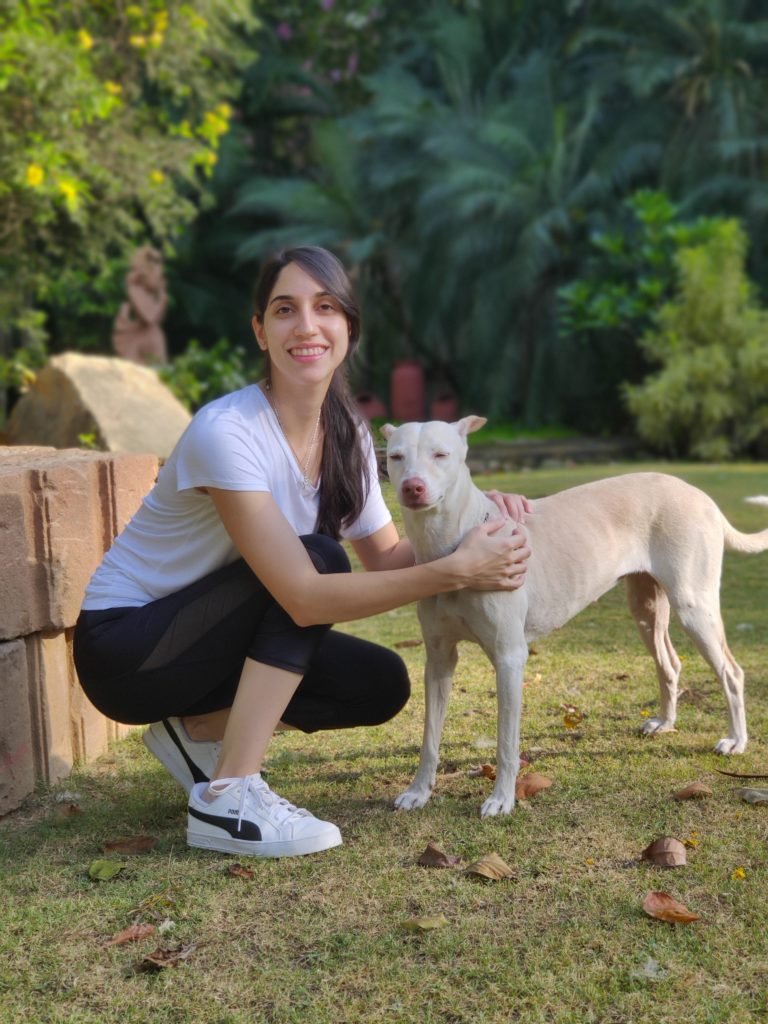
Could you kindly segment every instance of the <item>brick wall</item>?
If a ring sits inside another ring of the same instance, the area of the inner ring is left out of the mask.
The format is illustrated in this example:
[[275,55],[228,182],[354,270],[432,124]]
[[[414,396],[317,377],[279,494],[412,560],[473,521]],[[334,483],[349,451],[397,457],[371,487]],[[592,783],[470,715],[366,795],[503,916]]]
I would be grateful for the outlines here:
[[75,762],[91,760],[105,751],[110,741],[124,734],[128,729],[106,719],[90,705],[79,687],[72,659],[72,634],[86,584],[118,531],[124,526],[154,482],[158,466],[157,456],[32,447],[0,447],[0,816],[19,806],[38,780],[53,783],[67,776]]

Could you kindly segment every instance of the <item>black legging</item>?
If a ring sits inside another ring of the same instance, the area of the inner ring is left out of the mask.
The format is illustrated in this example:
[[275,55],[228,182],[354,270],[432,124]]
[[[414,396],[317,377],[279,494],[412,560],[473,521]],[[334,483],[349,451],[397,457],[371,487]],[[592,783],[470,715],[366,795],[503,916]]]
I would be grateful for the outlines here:
[[[387,648],[330,629],[328,625],[298,627],[241,559],[172,594],[143,606],[81,611],[74,634],[74,658],[81,685],[92,703],[109,718],[131,725],[152,722],[171,716],[200,714],[231,707],[246,656],[303,676],[281,719],[304,732],[377,724],[389,720],[405,705],[411,690],[403,659]],[[317,570],[324,573],[351,571],[344,547],[326,536],[312,534],[301,538]]]

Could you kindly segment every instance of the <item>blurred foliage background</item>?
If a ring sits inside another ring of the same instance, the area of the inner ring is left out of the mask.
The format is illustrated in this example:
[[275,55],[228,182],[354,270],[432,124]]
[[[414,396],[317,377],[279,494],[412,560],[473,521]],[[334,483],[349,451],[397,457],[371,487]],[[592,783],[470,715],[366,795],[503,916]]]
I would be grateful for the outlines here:
[[249,328],[251,283],[261,258],[278,245],[309,241],[333,248],[355,275],[365,314],[364,345],[353,386],[385,397],[394,360],[414,356],[424,365],[432,392],[456,391],[463,409],[531,428],[558,426],[593,434],[638,433],[662,453],[705,458],[763,454],[768,440],[768,320],[763,308],[768,277],[768,20],[762,0],[424,0],[413,6],[393,0],[92,0],[0,0],[0,383],[16,388],[48,352],[70,349],[107,352],[129,254],[140,243],[153,243],[165,253],[171,303],[165,325],[174,362],[165,372],[192,407],[256,372]]

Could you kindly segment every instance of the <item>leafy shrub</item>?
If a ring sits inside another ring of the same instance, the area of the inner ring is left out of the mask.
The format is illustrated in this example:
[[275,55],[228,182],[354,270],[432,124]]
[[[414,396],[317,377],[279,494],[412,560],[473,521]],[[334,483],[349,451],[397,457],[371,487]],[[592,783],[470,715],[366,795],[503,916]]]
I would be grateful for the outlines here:
[[641,189],[626,199],[606,230],[592,232],[586,258],[581,265],[579,277],[558,290],[558,315],[562,357],[570,377],[571,402],[582,407],[569,413],[569,420],[575,423],[577,410],[581,421],[593,417],[592,429],[616,433],[635,429],[623,395],[624,384],[639,384],[652,368],[638,341],[645,332],[654,327],[660,307],[674,296],[678,281],[677,253],[684,247],[705,242],[715,232],[718,220],[701,217],[689,222],[682,220],[678,208],[663,192]]
[[194,339],[189,342],[185,351],[172,359],[170,365],[159,370],[160,377],[173,393],[191,412],[214,399],[244,386],[254,379],[255,369],[247,365],[245,349],[234,347],[225,339],[221,339],[214,345],[206,350]]
[[745,234],[737,220],[719,221],[710,240],[681,250],[676,257],[680,278],[677,294],[658,312],[657,325],[641,337],[640,347],[652,363],[661,364],[661,369],[642,383],[625,389],[629,409],[635,416],[638,433],[658,449],[671,455],[717,460],[753,453],[761,442],[768,440],[768,312],[758,306],[745,271],[747,243]]
[[634,341],[652,324],[661,303],[673,296],[678,279],[676,256],[680,249],[705,242],[717,231],[718,220],[703,217],[691,222],[680,221],[678,207],[662,192],[643,188],[624,200],[620,223],[610,230],[594,233],[590,239],[590,254],[584,274],[558,291],[560,324],[565,332],[585,337],[591,332],[610,332],[615,344],[619,342],[621,335]]

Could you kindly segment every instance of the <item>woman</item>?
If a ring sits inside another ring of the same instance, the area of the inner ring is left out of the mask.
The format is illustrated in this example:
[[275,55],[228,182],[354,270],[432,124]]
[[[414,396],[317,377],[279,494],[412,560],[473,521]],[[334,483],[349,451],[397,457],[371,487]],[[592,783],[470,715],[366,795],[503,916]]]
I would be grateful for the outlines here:
[[[197,413],[158,476],[158,481],[90,580],[75,635],[75,659],[81,683],[92,702],[110,718],[127,723],[152,722],[144,742],[189,793],[187,843],[240,855],[283,856],[317,852],[342,843],[339,829],[274,794],[259,772],[274,729],[291,726],[305,731],[381,723],[397,713],[409,697],[409,681],[403,661],[390,650],[331,630],[328,623],[360,619],[454,588],[512,589],[523,583],[528,552],[522,537],[500,538],[491,523],[474,529],[453,554],[417,567],[408,541],[399,536],[381,496],[372,441],[355,412],[346,388],[346,364],[359,342],[360,316],[345,269],[332,254],[315,246],[287,250],[265,265],[256,288],[253,330],[266,361],[266,379],[212,402]],[[367,572],[352,574],[339,536],[351,544]],[[525,500],[507,496],[507,507],[519,513]]]

